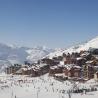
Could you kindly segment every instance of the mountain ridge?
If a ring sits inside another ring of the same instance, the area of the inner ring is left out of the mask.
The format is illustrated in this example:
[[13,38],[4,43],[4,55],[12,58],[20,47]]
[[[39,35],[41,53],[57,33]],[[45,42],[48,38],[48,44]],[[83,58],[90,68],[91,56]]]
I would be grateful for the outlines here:
[[61,49],[57,50],[56,51],[51,53],[48,55],[46,56],[50,58],[51,58],[55,57],[60,56],[64,53],[70,53],[75,52],[79,52],[83,50],[88,50],[90,48],[98,48],[98,36],[96,36],[96,37],[92,39],[81,44],[75,45],[65,49]]
[[82,44],[76,45],[69,48],[65,48],[61,49],[62,48],[56,49],[51,49],[44,46],[39,46],[31,48],[27,47],[15,46],[17,45],[13,46],[15,45],[8,45],[1,43],[0,44],[0,69],[3,65],[5,66],[8,65],[6,66],[17,63],[22,64],[25,62],[23,61],[28,61],[34,63],[32,62],[36,62],[36,61],[45,57],[52,58],[56,56],[60,56],[64,53],[69,53],[67,52],[71,53],[74,52],[78,52],[82,50],[87,50],[91,47],[94,48],[98,48],[98,36],[97,36],[91,40],[88,41]]
[[39,46],[32,48],[16,46],[15,47],[11,45],[7,45],[2,43],[0,43],[0,68],[1,70],[4,66],[8,66],[18,63],[18,64],[22,64],[25,62],[23,61],[28,61],[32,63],[35,62],[43,57],[47,55],[52,51],[54,50],[44,47],[46,46],[42,47],[44,46]]

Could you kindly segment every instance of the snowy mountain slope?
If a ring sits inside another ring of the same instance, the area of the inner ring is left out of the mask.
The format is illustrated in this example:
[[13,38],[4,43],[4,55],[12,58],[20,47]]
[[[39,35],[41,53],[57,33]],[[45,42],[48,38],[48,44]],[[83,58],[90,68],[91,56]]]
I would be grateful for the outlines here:
[[27,49],[27,53],[30,55],[27,57],[27,60],[29,60],[33,62],[39,60],[37,59],[41,59],[53,51],[55,50],[44,47],[36,47],[28,50]]
[[0,43],[0,59],[3,63],[3,64],[1,62],[1,65],[5,64],[4,61],[5,63],[5,61],[9,63],[7,64],[22,63],[27,60],[31,62],[35,62],[39,59],[44,58],[42,57],[47,57],[51,58],[56,56],[60,56],[64,53],[68,53],[68,52],[70,53],[75,52],[79,52],[81,50],[86,50],[90,48],[90,47],[94,48],[98,48],[98,35],[97,37],[83,44],[75,46],[73,46],[67,49],[55,49],[55,51],[52,49],[51,49],[44,47],[36,47],[32,48],[24,47],[20,47],[12,45],[8,45]]
[[[93,79],[88,81],[84,83],[80,82],[82,83],[77,82],[67,81],[68,80],[61,82],[56,80],[52,77],[48,77],[50,76],[47,74],[40,77],[31,77],[21,76],[19,75],[15,76],[15,74],[12,78],[12,75],[10,75],[0,74],[0,81],[1,79],[0,88],[1,86],[0,93],[0,98],[98,98],[98,91],[87,92],[85,93],[86,92],[80,93],[74,93],[70,92],[70,97],[68,92],[74,89],[74,88],[77,89],[85,89],[83,88],[87,89],[96,88],[98,89],[98,82],[97,82],[94,80]],[[23,80],[25,82],[19,82],[19,80]]]
[[[57,49],[53,52],[52,52],[48,55],[46,56],[49,57],[51,59],[54,57],[61,56],[63,54],[64,50],[64,49]],[[65,50],[66,50],[67,49],[65,49]]]
[[98,36],[96,37],[95,38],[91,40],[86,43],[85,42],[82,46],[81,44],[80,46],[77,50],[77,51],[82,50],[87,50],[91,47],[92,48],[98,48]]
[[5,60],[0,60],[0,72],[4,71],[4,70],[6,67],[11,65],[11,63],[9,61]]
[[10,62],[7,64],[21,63],[25,63],[23,62],[27,60],[33,62],[38,60],[39,59],[40,59],[45,56],[49,54],[52,50],[53,49],[49,49],[44,47],[38,47],[32,48],[24,47],[20,47],[9,45],[4,44],[0,43],[0,59],[3,63],[0,64],[3,65],[5,61],[6,62]]
[[56,50],[56,51],[51,53],[48,55],[46,56],[50,58],[51,58],[55,57],[60,56],[64,53],[67,53],[78,52],[82,50],[88,50],[90,48],[98,48],[98,36],[89,41],[80,45],[81,44],[74,46],[73,46],[67,49],[62,49]]

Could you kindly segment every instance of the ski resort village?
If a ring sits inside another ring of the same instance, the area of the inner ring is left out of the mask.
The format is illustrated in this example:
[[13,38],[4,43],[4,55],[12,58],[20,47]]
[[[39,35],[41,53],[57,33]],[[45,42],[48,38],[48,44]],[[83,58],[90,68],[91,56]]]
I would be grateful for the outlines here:
[[98,98],[98,0],[0,0],[0,98]]
[[[98,36],[90,41],[81,45],[75,46],[67,49],[63,49],[53,50],[39,59],[39,58],[34,61],[31,63],[30,61],[31,59],[23,62],[24,63],[11,63],[8,65],[3,63],[3,65],[1,68],[2,70],[0,76],[0,98],[46,98],[88,98],[86,97],[93,98],[97,98],[98,96]],[[38,55],[43,51],[42,47],[40,51],[39,50],[37,47],[38,51],[36,50],[39,53],[36,54],[38,58]],[[32,54],[32,59],[36,56]],[[32,51],[36,51],[35,50],[34,48]],[[46,48],[44,48],[44,51],[45,51]],[[8,61],[12,61],[12,58],[11,60]]]

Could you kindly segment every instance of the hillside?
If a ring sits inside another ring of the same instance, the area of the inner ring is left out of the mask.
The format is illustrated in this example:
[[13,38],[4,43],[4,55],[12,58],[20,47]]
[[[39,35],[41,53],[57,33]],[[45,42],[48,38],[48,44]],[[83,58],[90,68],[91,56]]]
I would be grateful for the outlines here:
[[80,52],[82,50],[88,50],[90,48],[98,48],[98,36],[92,39],[93,40],[88,41],[85,43],[73,46],[69,48],[65,49],[59,49],[54,52],[53,52],[48,55],[46,56],[50,58],[51,58],[55,57],[60,56],[64,53],[68,53],[69,51],[69,53],[76,52]]
[[23,61],[35,62],[40,59],[47,55],[52,51],[54,50],[43,47],[39,47],[31,48],[25,47],[21,47],[10,45],[8,45],[0,43],[0,68],[5,67],[3,66],[8,66],[12,64],[19,63],[20,64],[25,62]]

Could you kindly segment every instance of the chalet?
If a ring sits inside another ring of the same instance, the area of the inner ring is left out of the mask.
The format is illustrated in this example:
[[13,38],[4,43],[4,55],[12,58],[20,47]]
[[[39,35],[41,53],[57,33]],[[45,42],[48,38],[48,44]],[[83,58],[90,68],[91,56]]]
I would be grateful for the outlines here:
[[49,72],[49,65],[42,63],[43,64],[36,65],[36,69],[39,70],[39,75],[42,75]]
[[45,74],[49,72],[49,65],[42,63],[40,64],[36,64],[38,65],[32,66],[32,68],[31,75],[33,76],[36,75],[34,76],[39,76]]
[[65,56],[67,57],[64,57],[64,64],[71,64],[71,55],[69,53]]
[[80,57],[86,58],[85,57],[89,56],[90,53],[88,51],[84,51],[84,52],[80,54]]
[[21,68],[14,73],[12,74],[21,75],[30,75],[31,71],[31,68],[27,65],[22,65]]
[[26,65],[22,65],[22,66],[18,71],[17,70],[15,74],[20,75],[29,75],[33,77],[34,77],[42,75],[46,73],[48,73],[49,69],[49,66],[45,64],[40,64],[38,65],[37,65],[30,67]]
[[77,66],[73,64],[68,64],[66,65],[65,66],[63,71],[65,74],[65,76],[70,77],[75,77],[80,78],[81,76],[81,67],[79,66]]
[[64,56],[63,60],[65,65],[68,64],[76,64],[77,62],[77,58],[81,57],[80,56],[80,54],[76,52],[77,53],[72,52],[74,53],[70,54],[69,53],[65,56]]
[[23,70],[21,68],[14,73],[16,75],[22,75],[23,71],[22,73]]
[[47,58],[43,58],[41,61],[41,62],[50,66],[53,66],[59,64],[59,62],[56,57],[55,57],[51,59]]
[[30,77],[31,75],[31,77],[35,77],[40,76],[40,70],[36,68],[32,68],[31,71]]
[[30,75],[31,73],[31,68],[22,68],[22,75]]
[[56,74],[54,75],[54,79],[55,79],[62,82],[63,81],[68,80],[68,77],[65,76],[64,73],[59,73],[61,74]]
[[57,65],[59,66],[51,66],[49,71],[49,75],[55,75],[53,74],[63,73],[63,71],[64,67],[61,65]]
[[12,66],[10,66],[5,69],[5,72],[8,74],[13,74],[21,68],[21,65],[15,64]]

